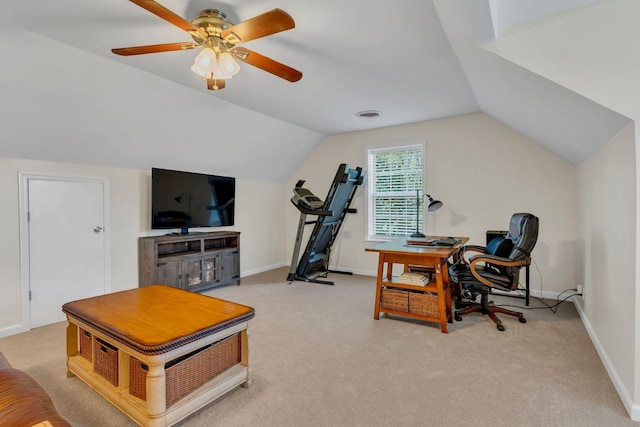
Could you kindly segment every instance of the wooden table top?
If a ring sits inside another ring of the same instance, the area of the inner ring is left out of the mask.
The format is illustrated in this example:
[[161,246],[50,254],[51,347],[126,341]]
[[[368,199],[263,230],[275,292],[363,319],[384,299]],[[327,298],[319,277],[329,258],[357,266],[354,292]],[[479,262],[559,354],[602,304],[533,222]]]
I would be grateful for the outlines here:
[[[377,244],[364,250],[374,252],[396,253],[405,254],[421,254],[437,256],[447,258],[470,239],[467,237],[454,237],[461,242],[452,247],[446,246],[433,246],[411,245],[407,245],[407,238],[402,238],[393,240]],[[446,236],[427,236],[426,238],[440,239]]]
[[166,352],[250,319],[255,315],[253,308],[239,304],[163,285],[153,285],[70,302],[63,305],[62,309],[67,315],[85,322],[111,337],[145,354],[157,354]]

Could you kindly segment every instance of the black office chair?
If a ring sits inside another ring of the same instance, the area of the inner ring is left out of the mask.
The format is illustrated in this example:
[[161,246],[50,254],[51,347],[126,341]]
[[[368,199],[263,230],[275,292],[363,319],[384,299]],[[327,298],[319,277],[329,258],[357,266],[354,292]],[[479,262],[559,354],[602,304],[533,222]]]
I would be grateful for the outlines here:
[[[513,291],[518,289],[520,270],[523,266],[529,265],[531,261],[530,255],[537,241],[539,221],[536,216],[526,213],[516,213],[511,218],[509,230],[505,238],[494,238],[486,247],[471,245],[465,246],[463,254],[457,263],[452,265],[449,269],[450,280],[460,285],[463,295],[470,300],[465,308],[455,312],[455,319],[460,322],[464,315],[477,312],[488,315],[495,323],[499,331],[504,331],[505,327],[495,313],[507,314],[518,318],[521,323],[527,323],[522,313],[495,306],[490,302],[488,297],[492,289],[504,291]],[[481,253],[467,258],[463,255],[467,252],[477,252]],[[481,295],[480,303],[474,301]]]

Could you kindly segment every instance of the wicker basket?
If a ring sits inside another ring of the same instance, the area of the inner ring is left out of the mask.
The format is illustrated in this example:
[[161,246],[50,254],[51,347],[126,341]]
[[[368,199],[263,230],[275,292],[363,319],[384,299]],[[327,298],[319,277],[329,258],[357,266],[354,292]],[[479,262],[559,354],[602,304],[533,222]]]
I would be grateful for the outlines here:
[[380,304],[381,308],[386,309],[407,312],[409,308],[409,303],[408,296],[409,292],[402,290],[390,288],[383,288],[382,291]]
[[98,338],[96,338],[94,342],[94,353],[95,357],[94,364],[94,371],[103,377],[115,386],[118,386],[118,349],[110,344]]
[[79,354],[90,362],[92,361],[92,337],[91,333],[79,327]]
[[146,381],[148,370],[148,366],[135,357],[131,356],[130,359],[129,382],[129,393],[134,396],[146,401]]
[[440,315],[440,311],[437,294],[426,292],[410,292],[408,297],[409,301],[409,312],[416,314],[428,316],[439,317]]
[[166,403],[167,407],[189,394],[194,390],[241,361],[240,333],[237,333],[177,360],[168,363],[165,368],[166,376]]
[[[186,396],[197,388],[214,378],[241,361],[241,347],[240,332],[179,358],[169,362],[165,365],[166,383],[166,408]],[[130,357],[130,379],[129,394],[146,401],[146,379],[148,371],[148,367],[136,358]]]

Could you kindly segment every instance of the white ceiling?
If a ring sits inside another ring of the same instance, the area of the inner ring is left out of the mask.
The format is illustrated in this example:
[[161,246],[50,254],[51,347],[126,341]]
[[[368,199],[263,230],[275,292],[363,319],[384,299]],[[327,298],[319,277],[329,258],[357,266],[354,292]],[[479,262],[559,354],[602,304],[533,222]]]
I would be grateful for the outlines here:
[[195,18],[202,9],[216,8],[224,12],[232,22],[237,23],[277,7],[287,11],[295,20],[297,28],[244,44],[249,48],[303,72],[303,80],[291,83],[243,63],[241,72],[229,82],[225,91],[207,91],[205,82],[189,70],[198,51],[194,50],[125,57],[112,54],[110,48],[193,40],[188,34],[127,0],[13,1],[9,12],[14,25],[129,67],[140,69],[209,95],[213,98],[225,100],[323,134],[331,134],[369,128],[372,122],[355,116],[358,111],[373,109],[382,111],[384,116],[375,122],[377,127],[449,116],[479,111],[474,96],[456,57],[444,34],[431,1],[399,1],[390,10],[388,2],[328,0],[313,3],[294,0],[232,1],[220,2],[205,0],[162,0],[158,2],[188,20]]
[[[618,131],[629,120],[486,51],[478,46],[496,33],[490,16],[502,16],[502,23],[525,20],[512,5],[519,1],[533,18],[590,0],[557,0],[552,9],[546,1],[537,10],[530,0],[399,0],[393,3],[371,0],[302,2],[295,0],[212,1],[202,0],[163,0],[158,2],[190,21],[203,9],[218,8],[236,23],[277,7],[287,11],[295,20],[297,28],[247,43],[246,47],[304,72],[302,80],[293,84],[245,64],[223,91],[207,91],[204,82],[189,70],[197,50],[124,57],[111,54],[111,48],[192,40],[189,35],[127,0],[5,0],[0,3],[0,48],[6,63],[0,70],[1,110],[6,139],[0,142],[0,155],[137,168],[168,167],[228,173],[249,179],[285,181],[299,164],[326,135],[394,125],[483,111],[575,164]],[[382,117],[367,120],[356,116],[358,110],[382,110]],[[501,15],[496,12],[501,4],[510,7]]]

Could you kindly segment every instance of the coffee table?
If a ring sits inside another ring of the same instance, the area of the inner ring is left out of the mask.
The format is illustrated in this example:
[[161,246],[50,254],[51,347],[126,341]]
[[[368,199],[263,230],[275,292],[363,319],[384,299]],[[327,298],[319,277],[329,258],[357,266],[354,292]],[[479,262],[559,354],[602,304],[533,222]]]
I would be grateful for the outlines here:
[[62,308],[68,319],[67,336],[67,364],[69,376],[76,375],[141,426],[167,426],[175,423],[239,385],[248,387],[251,383],[248,356],[248,323],[255,313],[251,307],[163,285],[154,285],[66,303]]

